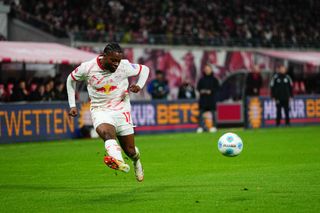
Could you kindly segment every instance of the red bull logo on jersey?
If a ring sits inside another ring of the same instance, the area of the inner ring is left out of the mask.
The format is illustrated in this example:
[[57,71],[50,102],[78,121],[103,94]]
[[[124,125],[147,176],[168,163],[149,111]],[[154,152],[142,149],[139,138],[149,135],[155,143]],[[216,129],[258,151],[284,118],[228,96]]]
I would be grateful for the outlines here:
[[103,86],[104,87],[98,88],[96,90],[97,92],[101,92],[106,94],[110,94],[110,93],[118,88],[118,87],[113,85],[107,84]]

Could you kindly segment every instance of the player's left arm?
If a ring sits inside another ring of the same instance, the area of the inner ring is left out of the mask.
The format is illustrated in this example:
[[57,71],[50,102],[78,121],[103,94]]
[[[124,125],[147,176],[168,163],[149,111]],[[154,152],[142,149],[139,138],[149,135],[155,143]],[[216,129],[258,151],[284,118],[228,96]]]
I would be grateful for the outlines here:
[[140,91],[144,86],[148,78],[150,70],[149,69],[147,66],[139,64],[131,64],[132,69],[133,68],[129,74],[129,78],[131,76],[139,76],[137,83],[135,84],[130,85],[129,90],[132,92],[136,93]]

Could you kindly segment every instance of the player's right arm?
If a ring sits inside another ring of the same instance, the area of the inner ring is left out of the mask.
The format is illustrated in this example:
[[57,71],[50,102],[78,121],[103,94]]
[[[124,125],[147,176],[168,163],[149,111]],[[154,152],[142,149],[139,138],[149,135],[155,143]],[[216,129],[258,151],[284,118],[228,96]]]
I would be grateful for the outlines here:
[[83,63],[70,73],[67,79],[66,85],[68,98],[69,106],[70,107],[69,114],[70,116],[74,117],[78,115],[78,111],[76,107],[75,92],[76,86],[76,82],[84,80],[86,76],[86,67],[84,63]]

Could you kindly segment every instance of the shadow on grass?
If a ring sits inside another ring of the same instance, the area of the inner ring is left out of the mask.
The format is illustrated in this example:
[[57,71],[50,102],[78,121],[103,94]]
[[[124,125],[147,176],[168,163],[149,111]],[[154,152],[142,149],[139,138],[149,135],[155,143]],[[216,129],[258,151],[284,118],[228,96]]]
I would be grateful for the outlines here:
[[[76,186],[67,186],[69,187],[64,186],[60,186],[40,185],[34,185],[28,184],[24,185],[10,184],[1,184],[0,187],[0,192],[3,191],[22,191],[26,192],[28,191],[32,192],[37,191],[57,191],[61,192],[66,191],[66,192],[75,191],[86,191],[91,192],[89,191],[99,190],[106,186],[85,186],[87,187],[80,186],[82,187]],[[115,189],[118,187],[108,186],[108,188]]]
[[[124,204],[150,202],[161,202],[161,200],[176,197],[184,198],[187,194],[192,193],[195,195],[211,194],[211,197],[219,189],[213,184],[190,184],[164,185],[160,184],[156,185],[146,185],[143,183],[129,187],[125,185],[124,186],[112,185],[79,186],[62,186],[27,184],[23,185],[11,184],[0,184],[0,193],[13,192],[22,192],[37,193],[46,192],[54,194],[58,192],[58,196],[77,197],[82,199],[71,199],[67,202],[75,203],[79,203],[91,205],[94,203],[97,205],[104,204],[108,205],[118,203]],[[235,202],[244,202],[252,199],[247,196],[239,196],[227,199]]]
[[125,190],[121,192],[112,193],[112,190],[109,190],[110,193],[103,195],[96,196],[96,198],[88,200],[90,202],[95,202],[120,203],[143,202],[147,201],[159,200],[159,196],[168,197],[175,196],[182,197],[188,193],[196,193],[201,194],[205,192],[209,193],[213,191],[212,190],[213,185],[204,184],[202,185],[164,185],[148,186],[136,187],[129,190]]

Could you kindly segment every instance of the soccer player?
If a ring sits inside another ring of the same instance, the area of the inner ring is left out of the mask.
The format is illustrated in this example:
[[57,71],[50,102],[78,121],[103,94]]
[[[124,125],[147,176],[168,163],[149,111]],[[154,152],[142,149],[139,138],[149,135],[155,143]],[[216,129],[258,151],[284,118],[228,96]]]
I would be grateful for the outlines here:
[[[130,168],[124,161],[121,152],[121,147],[125,153],[133,162],[137,181],[143,181],[144,177],[143,169],[140,160],[139,148],[135,147],[133,125],[130,112],[131,108],[129,97],[129,92],[137,93],[142,89],[145,84],[149,74],[149,67],[138,64],[132,64],[127,60],[123,59],[123,52],[118,43],[108,43],[104,49],[103,53],[96,58],[83,63],[70,73],[67,79],[67,85],[68,99],[70,108],[69,115],[74,117],[78,115],[78,111],[76,107],[75,96],[76,81],[86,81],[88,93],[91,101],[91,107],[90,109],[94,127],[100,137],[103,139],[108,156],[104,157],[104,162],[108,167],[125,172],[129,172]],[[137,83],[129,86],[128,77],[140,75]],[[118,138],[120,147],[115,139]]]

